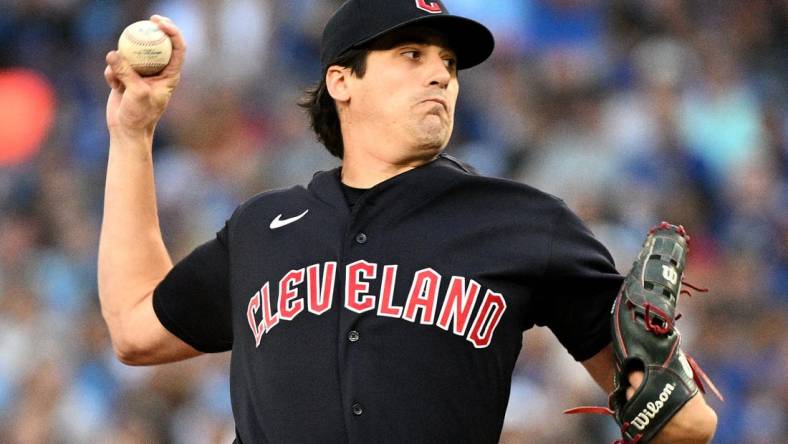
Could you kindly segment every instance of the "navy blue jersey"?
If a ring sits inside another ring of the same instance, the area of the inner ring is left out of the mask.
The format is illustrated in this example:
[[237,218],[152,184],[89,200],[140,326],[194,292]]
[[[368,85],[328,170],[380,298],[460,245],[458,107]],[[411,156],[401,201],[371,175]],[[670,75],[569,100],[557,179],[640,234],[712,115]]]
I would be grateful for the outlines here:
[[535,325],[548,326],[577,361],[591,358],[609,343],[609,310],[622,281],[609,254],[561,200],[520,183],[477,175],[449,156],[443,155],[433,162],[382,182],[359,196],[351,209],[343,193],[338,170],[317,173],[309,185],[262,193],[239,207],[216,237],[179,262],[154,292],[154,308],[164,327],[197,349],[206,352],[231,351],[231,393],[238,443],[437,443],[498,443],[509,394],[512,371],[521,347],[522,332]]

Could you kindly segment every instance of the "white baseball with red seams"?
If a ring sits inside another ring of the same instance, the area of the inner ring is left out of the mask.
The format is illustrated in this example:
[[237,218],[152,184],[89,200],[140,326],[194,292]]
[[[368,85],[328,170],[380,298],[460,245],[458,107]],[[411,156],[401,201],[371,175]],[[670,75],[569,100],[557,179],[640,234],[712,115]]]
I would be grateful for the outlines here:
[[130,64],[132,68],[142,76],[149,76],[157,74],[163,70],[170,61],[172,50],[172,43],[170,39],[153,21],[143,20],[134,23],[125,28],[118,41],[118,51]]

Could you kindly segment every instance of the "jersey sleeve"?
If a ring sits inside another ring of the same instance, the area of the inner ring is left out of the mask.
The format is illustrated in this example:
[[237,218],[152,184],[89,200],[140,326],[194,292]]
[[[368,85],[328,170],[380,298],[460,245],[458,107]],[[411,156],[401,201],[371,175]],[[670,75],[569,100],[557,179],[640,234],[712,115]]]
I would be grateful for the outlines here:
[[199,351],[209,353],[226,351],[232,349],[233,337],[231,319],[229,281],[229,256],[226,239],[227,231],[226,227],[218,233],[216,238],[198,247],[182,260],[178,262],[154,291],[153,298],[154,311],[164,327],[176,336]]
[[535,294],[535,324],[549,327],[561,343],[577,361],[583,361],[594,356],[611,342],[610,319],[610,310],[624,279],[617,271],[610,253],[592,234],[579,218],[562,203],[559,215],[553,229],[548,262]]

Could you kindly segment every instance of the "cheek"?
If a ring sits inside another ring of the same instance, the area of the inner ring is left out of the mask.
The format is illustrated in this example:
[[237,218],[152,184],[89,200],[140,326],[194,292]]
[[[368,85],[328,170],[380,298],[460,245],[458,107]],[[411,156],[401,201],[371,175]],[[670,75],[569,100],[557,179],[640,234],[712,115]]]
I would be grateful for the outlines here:
[[368,114],[385,114],[389,111],[391,104],[395,99],[395,95],[390,93],[390,89],[378,82],[374,84],[370,83],[365,85],[358,96],[358,103],[363,111]]
[[388,86],[382,85],[365,91],[361,109],[366,115],[371,116],[382,123],[393,124],[402,120],[412,112],[409,107],[411,103],[406,95],[395,89]]
[[457,100],[459,92],[459,84],[455,81],[450,84],[448,89],[447,94],[452,103],[451,110],[453,115],[456,108]]

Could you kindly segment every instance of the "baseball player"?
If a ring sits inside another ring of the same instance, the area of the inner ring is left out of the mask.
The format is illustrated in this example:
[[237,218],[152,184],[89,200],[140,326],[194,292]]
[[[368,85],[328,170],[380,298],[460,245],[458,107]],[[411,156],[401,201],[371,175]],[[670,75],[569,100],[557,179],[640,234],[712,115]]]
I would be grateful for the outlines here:
[[[492,53],[494,42],[490,30],[475,21],[449,14],[445,2],[434,0],[348,0],[325,26],[321,50],[322,80],[304,99],[316,134],[330,152],[342,160],[341,168],[317,173],[308,185],[262,193],[239,206],[216,236],[173,266],[163,243],[157,218],[152,161],[152,137],[157,123],[179,81],[186,46],[175,24],[159,15],[151,18],[173,39],[173,60],[158,77],[140,78],[115,51],[108,53],[105,77],[111,88],[107,109],[110,144],[103,223],[99,251],[99,289],[102,308],[118,357],[127,364],[146,365],[176,361],[207,353],[231,351],[231,396],[238,443],[496,443],[500,437],[514,364],[521,347],[522,332],[535,325],[547,326],[605,390],[612,391],[616,368],[611,340],[610,308],[623,282],[606,250],[559,199],[519,183],[477,175],[466,165],[442,153],[451,135],[458,92],[457,71],[480,64]],[[700,396],[694,396],[675,413],[653,442],[707,442],[713,434],[717,419]],[[630,397],[648,372],[636,369],[625,376]]]

